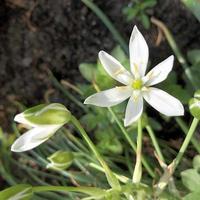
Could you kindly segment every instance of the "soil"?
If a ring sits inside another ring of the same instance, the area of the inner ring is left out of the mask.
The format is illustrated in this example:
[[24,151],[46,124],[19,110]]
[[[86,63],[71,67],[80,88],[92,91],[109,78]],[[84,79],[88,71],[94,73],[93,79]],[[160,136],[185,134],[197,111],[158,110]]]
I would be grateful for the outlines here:
[[[78,112],[74,106],[66,98],[64,99],[61,93],[55,90],[47,72],[47,67],[51,70],[58,80],[64,79],[72,83],[81,82],[85,80],[79,75],[78,66],[81,62],[92,62],[96,61],[98,52],[102,49],[110,51],[116,44],[111,34],[98,17],[79,0],[1,0],[0,3],[0,125],[6,131],[10,131],[10,125],[12,121],[13,115],[17,112],[16,101],[21,103],[27,106],[31,106],[45,101],[45,96],[48,92],[52,93],[51,100],[64,103],[73,109]],[[184,53],[193,48],[199,48],[200,40],[200,26],[198,22],[191,13],[186,10],[179,0],[164,0],[159,0],[157,5],[149,14],[163,21],[169,28],[172,32],[178,44]],[[173,53],[165,40],[158,47],[155,43],[157,36],[157,28],[153,25],[149,30],[145,30],[137,20],[127,23],[122,14],[122,8],[128,4],[128,0],[95,0],[95,2],[108,16],[122,35],[128,41],[129,37],[134,24],[137,24],[147,40],[150,47],[150,54],[152,66]],[[176,60],[175,66],[178,70],[180,67]]]

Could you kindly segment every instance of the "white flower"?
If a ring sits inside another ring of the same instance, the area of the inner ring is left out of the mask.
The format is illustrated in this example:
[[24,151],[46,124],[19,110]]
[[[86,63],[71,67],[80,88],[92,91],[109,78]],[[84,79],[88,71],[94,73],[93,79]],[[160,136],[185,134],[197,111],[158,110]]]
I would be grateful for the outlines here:
[[118,104],[130,97],[126,110],[125,116],[124,125],[127,126],[139,119],[143,111],[143,98],[154,108],[161,113],[167,116],[179,116],[184,114],[184,110],[183,106],[180,101],[167,93],[159,89],[152,86],[161,82],[166,79],[173,66],[174,57],[172,55],[156,66],[149,72],[145,76],[145,72],[147,67],[149,52],[147,44],[144,38],[135,25],[132,32],[129,43],[130,63],[131,72],[127,71],[117,60],[110,55],[103,51],[99,51],[99,58],[102,64],[106,71],[111,77],[125,85],[123,86],[117,87],[100,92],[90,96],[85,100],[84,104],[90,104],[102,107],[110,107]]
[[33,107],[20,114],[16,115],[14,119],[16,122],[24,124],[27,128],[32,128],[29,130],[21,136],[15,141],[11,147],[11,151],[17,152],[21,152],[33,149],[34,148],[47,140],[60,128],[66,123],[70,120],[71,115],[69,111],[62,105],[57,103],[53,103],[48,105],[44,105],[44,104]]

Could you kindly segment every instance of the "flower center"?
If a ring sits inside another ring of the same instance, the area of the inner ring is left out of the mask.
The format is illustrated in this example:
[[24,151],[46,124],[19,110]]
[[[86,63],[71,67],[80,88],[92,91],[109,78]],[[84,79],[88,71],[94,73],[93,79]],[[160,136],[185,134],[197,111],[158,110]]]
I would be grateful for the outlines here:
[[131,85],[133,89],[138,90],[142,88],[143,84],[142,80],[141,79],[137,79],[133,81],[132,85]]

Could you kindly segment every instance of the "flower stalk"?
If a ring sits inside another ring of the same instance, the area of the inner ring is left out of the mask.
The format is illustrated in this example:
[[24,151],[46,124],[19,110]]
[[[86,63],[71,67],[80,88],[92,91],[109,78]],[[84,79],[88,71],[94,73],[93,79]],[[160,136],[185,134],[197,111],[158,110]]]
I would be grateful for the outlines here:
[[102,166],[104,168],[107,179],[110,185],[113,189],[120,190],[121,187],[119,182],[118,180],[109,167],[97,150],[95,146],[88,136],[86,132],[83,128],[78,120],[73,116],[72,115],[71,121],[74,125],[79,131],[82,136],[88,145],[90,149],[91,149],[95,156]]
[[132,179],[133,183],[139,183],[141,179],[142,175],[142,164],[141,160],[142,156],[142,122],[141,117],[138,121],[138,128],[137,143],[136,159],[135,169],[134,167],[133,177]]
[[146,129],[151,139],[156,152],[160,160],[161,159],[164,163],[165,161],[165,160],[160,148],[156,137],[153,130],[149,124],[148,126],[147,124]]

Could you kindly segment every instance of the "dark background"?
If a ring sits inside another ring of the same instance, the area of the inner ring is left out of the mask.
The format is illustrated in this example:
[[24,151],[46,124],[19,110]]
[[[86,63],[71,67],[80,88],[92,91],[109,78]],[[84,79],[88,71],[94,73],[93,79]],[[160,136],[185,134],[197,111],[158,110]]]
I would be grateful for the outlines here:
[[[109,51],[117,44],[112,35],[97,16],[79,0],[1,0],[0,3],[0,125],[5,131],[9,131],[13,116],[17,111],[16,100],[27,106],[31,106],[45,101],[45,96],[50,90],[52,101],[63,102],[70,106],[70,101],[63,97],[60,92],[54,89],[48,74],[47,69],[49,68],[59,80],[63,79],[73,83],[84,81],[79,72],[78,67],[81,62],[96,62],[98,52],[102,49]],[[200,41],[200,27],[198,22],[192,14],[186,10],[179,0],[159,0],[157,4],[149,14],[161,20],[170,28],[181,50],[185,53],[190,49],[199,47]],[[136,23],[147,40],[150,48],[150,58],[153,65],[173,53],[165,40],[157,47],[155,43],[157,36],[157,29],[153,24],[149,30],[145,30],[137,20],[127,23],[122,13],[122,8],[130,2],[126,0],[95,0],[95,2],[106,14],[111,20],[127,42],[133,27]],[[175,69],[179,70],[180,66],[176,60]]]

